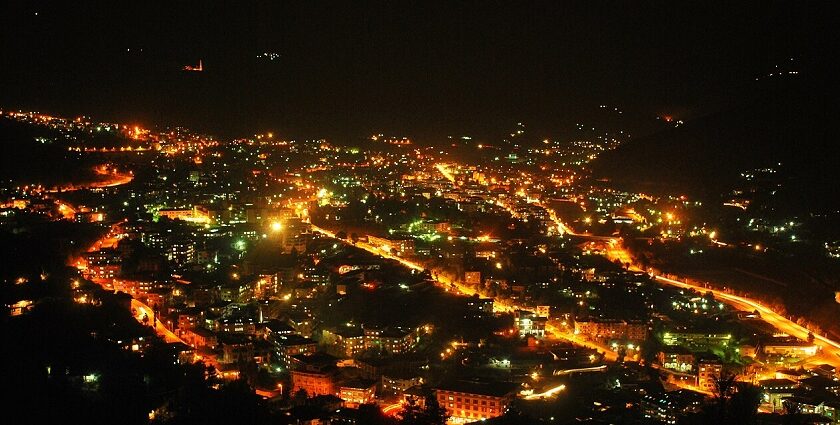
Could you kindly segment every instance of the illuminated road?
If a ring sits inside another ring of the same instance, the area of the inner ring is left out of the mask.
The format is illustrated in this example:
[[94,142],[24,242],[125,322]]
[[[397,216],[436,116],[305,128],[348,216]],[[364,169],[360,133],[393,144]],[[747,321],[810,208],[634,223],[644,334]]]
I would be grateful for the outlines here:
[[607,369],[607,365],[601,365],[599,366],[590,367],[584,368],[580,368],[559,370],[555,370],[553,373],[554,376],[566,375],[576,373],[601,372],[605,372]]
[[[575,334],[556,325],[548,323],[546,329],[551,335],[578,345],[604,353],[606,361],[617,361],[618,354],[605,345],[586,340]],[[378,256],[396,261],[409,268],[419,271],[428,270],[423,266],[416,262],[405,259],[364,242],[360,241],[353,245]],[[444,289],[448,291],[453,288],[459,293],[467,296],[478,295],[477,291],[449,278],[433,273],[433,279]],[[494,311],[508,313],[518,310],[534,312],[534,308],[518,305],[512,303],[494,299]],[[337,238],[335,232],[322,228],[310,223],[313,231],[348,244],[352,244],[349,240]]]
[[395,403],[382,407],[382,412],[384,415],[394,417],[397,413],[401,412],[403,408],[403,404],[401,403]]
[[437,163],[439,164],[435,164],[435,168],[448,180],[453,183],[457,182],[456,181],[455,175],[451,173],[448,168],[448,165],[441,163]]
[[[787,334],[803,340],[808,338],[809,330],[779,314],[767,307],[754,300],[714,289],[694,285],[681,281],[662,276],[654,276],[657,281],[673,286],[704,292],[710,292],[718,299],[740,310],[747,311],[758,311],[761,315],[761,319]],[[840,367],[840,344],[823,336],[814,334],[814,344],[821,348],[826,361],[836,367]]]
[[[809,333],[808,329],[781,315],[756,300],[733,294],[720,290],[692,284],[682,280],[675,279],[660,275],[653,275],[654,279],[663,284],[696,291],[702,293],[711,292],[715,298],[741,311],[758,311],[763,321],[773,326],[782,332],[802,340],[807,340]],[[840,343],[814,333],[814,344],[820,347],[822,351],[820,358],[825,362],[840,368]],[[616,243],[611,243],[607,252],[609,259],[618,259],[625,264],[634,264],[632,258],[628,251]],[[640,268],[631,265],[630,270],[644,271]]]
[[[150,321],[154,317],[154,313],[150,307],[144,303],[132,297],[131,304],[132,309],[138,313],[134,317],[142,323],[142,319],[145,314]],[[156,320],[155,327],[156,332],[165,339],[167,343],[179,342],[188,345],[170,330],[166,328],[160,320]]]
[[527,400],[533,400],[551,397],[555,395],[564,390],[565,390],[566,386],[564,384],[560,384],[543,392],[535,394],[529,394],[522,397]]
[[[603,353],[606,360],[611,361],[618,361],[618,354],[606,345],[587,340],[560,325],[553,324],[549,322],[546,326],[546,331],[556,337],[593,350]],[[577,233],[559,219],[554,210],[545,206],[538,201],[530,200],[531,203],[546,210],[557,227],[558,233],[589,238],[600,241],[609,241],[614,244],[616,242],[615,238],[590,235]],[[501,312],[510,312],[517,310],[534,311],[533,308],[511,304],[506,304],[501,301],[494,299],[494,311]],[[454,183],[456,180],[455,175],[450,170],[447,164],[439,163],[434,166],[447,180]],[[437,280],[447,285],[452,285],[461,293],[467,295],[474,295],[475,291],[456,282],[438,278]],[[494,203],[508,211],[513,218],[521,218],[512,205],[495,198]],[[424,269],[418,265],[394,256],[389,256],[411,268]],[[375,254],[381,254],[374,246],[374,251],[369,251]]]
[[126,184],[132,181],[134,177],[132,172],[124,173],[113,170],[109,170],[105,165],[94,168],[96,174],[105,178],[106,179],[102,181],[76,185],[72,184],[68,184],[59,187],[55,187],[47,192],[64,192],[88,189],[96,189],[114,187]]
[[[112,225],[107,234],[93,243],[87,251],[92,252],[103,248],[115,248],[118,242],[121,238],[121,234],[119,230],[123,223],[122,221]],[[145,314],[151,321],[154,316],[152,309],[149,306],[137,299],[132,298],[131,303],[132,311],[136,311],[135,318],[142,323],[142,319]],[[176,342],[187,344],[169,329],[164,326],[162,322],[158,320],[155,324],[155,331],[169,343]],[[111,279],[103,279],[90,277],[90,280],[106,289],[113,286]],[[71,262],[71,265],[75,267],[84,273],[87,269],[87,264],[83,257]],[[73,209],[68,203],[66,208]]]
[[[659,275],[654,275],[655,280],[661,283],[682,288],[703,292],[711,292],[718,299],[739,310],[746,311],[758,311],[764,321],[787,334],[803,340],[808,338],[809,330],[779,314],[755,300],[718,290],[695,285],[682,281]],[[569,226],[565,224],[554,214],[553,210],[546,208],[553,222],[565,233],[576,236],[582,236],[607,241],[607,256],[612,260],[618,260],[623,264],[630,264],[629,270],[644,271],[633,265],[635,262],[629,252],[621,247],[619,242],[616,238],[604,237],[598,237],[574,232]],[[840,369],[840,343],[827,338],[821,335],[814,334],[814,343],[822,349],[822,357],[826,362]]]

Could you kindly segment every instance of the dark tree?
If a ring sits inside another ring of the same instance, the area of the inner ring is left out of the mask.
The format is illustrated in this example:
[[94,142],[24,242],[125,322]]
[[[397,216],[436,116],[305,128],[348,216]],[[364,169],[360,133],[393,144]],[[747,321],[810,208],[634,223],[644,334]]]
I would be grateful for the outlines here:
[[430,394],[425,400],[425,406],[419,406],[414,399],[410,398],[404,410],[400,416],[400,425],[445,425],[449,417],[445,409],[438,404],[437,398]]

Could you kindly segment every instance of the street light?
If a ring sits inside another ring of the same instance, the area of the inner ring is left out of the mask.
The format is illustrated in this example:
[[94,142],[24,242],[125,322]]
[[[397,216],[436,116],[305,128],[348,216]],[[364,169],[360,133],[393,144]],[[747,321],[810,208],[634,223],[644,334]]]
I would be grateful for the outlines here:
[[283,227],[282,223],[278,221],[275,221],[271,223],[271,230],[275,232],[278,232],[282,230],[284,228]]

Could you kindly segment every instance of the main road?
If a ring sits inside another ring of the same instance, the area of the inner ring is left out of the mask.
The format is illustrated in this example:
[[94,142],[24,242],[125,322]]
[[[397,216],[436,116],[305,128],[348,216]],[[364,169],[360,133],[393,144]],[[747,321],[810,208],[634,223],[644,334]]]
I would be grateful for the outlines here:
[[[710,292],[719,300],[739,310],[746,311],[759,311],[762,319],[782,332],[800,339],[806,340],[811,332],[803,326],[777,313],[757,300],[732,294],[721,290],[708,288],[670,277],[659,275],[652,275],[654,279],[662,284],[703,292]],[[577,233],[559,218],[554,210],[538,201],[532,201],[532,203],[545,209],[561,234],[587,238],[594,241],[607,243],[607,256],[629,266],[630,270],[643,271],[635,265],[631,254],[622,247],[618,238]],[[840,343],[821,335],[813,334],[815,343],[822,351],[821,359],[840,369]],[[446,179],[454,183],[456,179],[448,165],[439,163],[434,166]],[[579,343],[584,341],[574,335],[567,335],[566,339]],[[511,207],[497,201],[498,204],[513,212]]]
[[[710,292],[718,299],[742,311],[759,311],[762,320],[770,324],[781,331],[787,334],[803,340],[807,340],[810,331],[806,328],[779,314],[755,300],[749,298],[736,295],[723,291],[694,285],[683,281],[655,274],[654,278],[659,282],[672,286],[704,292]],[[814,338],[814,344],[821,348],[824,361],[840,369],[840,343],[818,334],[812,334]]]
[[[377,256],[396,261],[408,268],[419,271],[428,270],[421,264],[386,251],[362,241],[353,242],[337,237],[335,232],[329,230],[310,223],[312,231],[323,235],[355,246]],[[617,353],[605,345],[586,340],[557,324],[548,323],[545,328],[550,334],[578,345],[604,353],[605,360],[615,361],[618,357]],[[453,290],[460,294],[468,296],[479,295],[477,291],[441,274],[433,273],[433,279],[439,286],[448,291]],[[494,299],[494,311],[509,313],[519,310],[534,312],[534,308]]]

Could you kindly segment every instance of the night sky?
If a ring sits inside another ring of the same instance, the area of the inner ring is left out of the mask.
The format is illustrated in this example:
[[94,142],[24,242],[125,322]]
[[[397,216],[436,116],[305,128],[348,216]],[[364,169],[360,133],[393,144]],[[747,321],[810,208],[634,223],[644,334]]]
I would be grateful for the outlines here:
[[[577,122],[598,124],[601,104],[622,109],[626,128],[643,133],[660,113],[689,118],[703,114],[727,102],[758,75],[793,56],[802,67],[821,66],[814,58],[825,57],[833,42],[831,14],[819,3],[798,4],[759,2],[734,9],[726,2],[704,7],[677,7],[681,2],[612,2],[595,7],[589,2],[478,2],[455,5],[450,2],[292,2],[270,1],[209,2],[65,2],[18,1],[4,2],[1,9],[0,106],[143,124],[181,124],[225,137],[241,136],[270,129],[286,137],[326,137],[341,142],[380,132],[431,141],[464,134],[493,139],[521,121],[538,137],[564,137]],[[180,71],[184,65],[196,64],[201,58],[206,71],[198,73]],[[279,54],[274,61],[256,56],[265,52]]]

